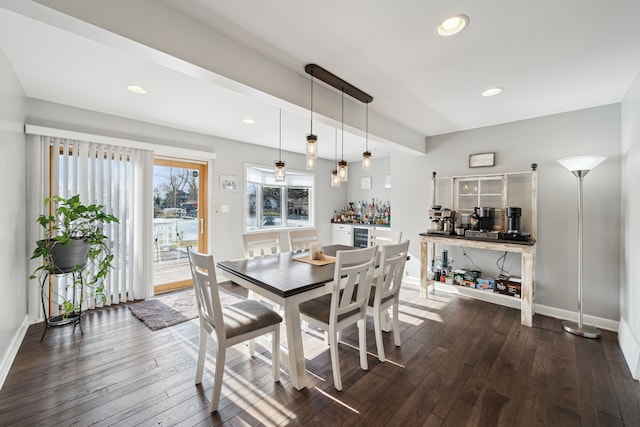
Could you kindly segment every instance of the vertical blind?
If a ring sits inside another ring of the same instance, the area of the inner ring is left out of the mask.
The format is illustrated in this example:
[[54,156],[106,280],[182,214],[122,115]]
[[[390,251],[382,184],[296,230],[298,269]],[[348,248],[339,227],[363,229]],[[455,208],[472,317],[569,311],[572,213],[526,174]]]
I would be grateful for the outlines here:
[[[150,296],[152,291],[151,283],[152,279],[151,251],[152,237],[152,181],[153,151],[89,142],[41,136],[41,143],[49,147],[51,171],[50,196],[57,195],[67,199],[79,193],[82,203],[103,205],[106,212],[119,218],[119,223],[105,224],[105,233],[108,237],[114,257],[113,268],[104,281],[105,304],[109,305]],[[73,298],[65,292],[72,292],[74,287],[66,287],[71,277],[55,276],[49,297],[50,315],[58,314],[63,297]],[[92,297],[89,291],[90,298],[82,302],[88,309],[103,305],[102,298]]]

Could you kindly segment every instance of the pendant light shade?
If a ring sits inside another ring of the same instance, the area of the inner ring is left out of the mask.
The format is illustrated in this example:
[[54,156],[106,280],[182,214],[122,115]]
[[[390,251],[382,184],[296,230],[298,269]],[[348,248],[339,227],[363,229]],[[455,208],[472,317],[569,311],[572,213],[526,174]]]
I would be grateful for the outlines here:
[[365,171],[370,171],[371,169],[371,152],[367,151],[363,152],[362,165],[362,170]]
[[348,165],[346,161],[342,160],[341,159],[338,163],[338,174],[341,182],[347,182],[348,180]]
[[366,116],[365,139],[365,144],[366,142],[365,152],[363,152],[362,165],[362,170],[365,171],[370,171],[371,169],[371,153],[368,148],[368,103],[366,103]]
[[[334,187],[340,187],[341,183],[341,181],[338,174],[338,169],[334,169],[332,172],[331,177],[331,186]],[[335,131],[335,144],[334,149],[336,165],[337,167],[337,128]]]
[[341,182],[339,177],[338,175],[338,171],[334,169],[332,172],[331,183],[332,187],[339,187],[341,186]]
[[313,74],[311,77],[311,85],[310,108],[310,133],[306,137],[307,142],[306,145],[306,153],[307,157],[306,168],[308,170],[313,170],[315,167],[315,160],[317,157],[317,136],[313,132],[313,85],[314,87]]
[[306,169],[309,170],[313,170],[315,169],[316,159],[314,156],[306,156]]
[[282,112],[280,108],[279,115],[279,160],[275,161],[275,181],[280,182],[285,181],[285,163],[282,159],[281,152],[281,143],[282,143],[281,139],[282,117]]

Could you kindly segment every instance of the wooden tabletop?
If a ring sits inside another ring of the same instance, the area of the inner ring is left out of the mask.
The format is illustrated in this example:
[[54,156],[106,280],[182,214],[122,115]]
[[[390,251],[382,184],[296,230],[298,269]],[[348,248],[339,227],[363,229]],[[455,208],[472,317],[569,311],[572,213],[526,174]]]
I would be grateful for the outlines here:
[[[313,265],[303,262],[296,261],[295,258],[305,256],[306,252],[293,253],[287,252],[280,254],[256,258],[225,261],[218,262],[217,266],[222,270],[238,276],[259,286],[281,297],[286,298],[321,286],[333,279],[335,263],[322,266]],[[350,246],[338,245],[331,245],[323,248],[327,255],[335,256],[336,252],[340,250],[350,250],[355,248]]]

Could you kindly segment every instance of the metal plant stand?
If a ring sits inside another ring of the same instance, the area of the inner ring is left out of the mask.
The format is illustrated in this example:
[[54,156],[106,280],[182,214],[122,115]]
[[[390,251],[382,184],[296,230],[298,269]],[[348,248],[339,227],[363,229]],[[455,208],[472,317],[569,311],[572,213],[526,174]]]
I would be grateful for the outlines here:
[[[44,277],[41,286],[41,300],[43,311],[45,317],[43,334],[40,341],[42,342],[49,328],[64,326],[72,324],[74,325],[74,332],[77,325],[80,329],[82,336],[83,334],[82,326],[81,324],[83,295],[84,287],[82,272],[80,271],[71,271],[69,272],[52,273],[57,276],[72,275],[72,279],[74,284],[76,283],[76,275],[79,275],[80,283],[80,295],[79,308],[77,312],[68,313],[61,315],[52,316],[48,317],[45,302],[45,294],[44,290],[51,273],[47,272]],[[76,299],[76,293],[74,289],[72,301],[75,307]]]

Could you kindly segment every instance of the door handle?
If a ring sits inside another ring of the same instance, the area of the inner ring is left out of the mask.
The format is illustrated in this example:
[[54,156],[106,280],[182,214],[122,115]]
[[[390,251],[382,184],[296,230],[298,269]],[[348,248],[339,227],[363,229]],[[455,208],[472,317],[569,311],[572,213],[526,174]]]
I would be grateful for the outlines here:
[[204,234],[204,218],[200,218],[200,234]]

